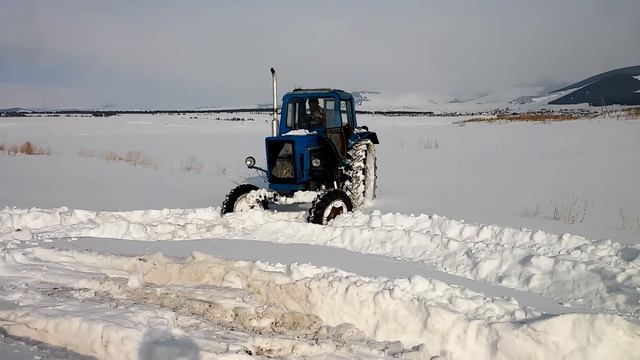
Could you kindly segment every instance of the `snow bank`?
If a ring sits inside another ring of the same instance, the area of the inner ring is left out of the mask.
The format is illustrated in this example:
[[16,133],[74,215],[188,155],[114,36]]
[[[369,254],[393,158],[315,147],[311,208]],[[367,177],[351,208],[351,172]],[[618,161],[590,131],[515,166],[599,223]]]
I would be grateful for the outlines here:
[[[213,258],[202,259],[196,255],[185,263],[177,263],[160,255],[144,258],[105,256],[84,252],[66,252],[34,248],[5,250],[0,253],[1,278],[6,286],[0,289],[0,299],[10,300],[15,306],[0,309],[0,322],[10,335],[28,337],[103,359],[152,359],[243,357],[258,355],[294,357],[341,353],[356,357],[408,354],[420,354],[397,343],[371,340],[351,324],[326,326],[316,314],[297,311],[281,297],[267,297],[267,289],[293,282],[291,274],[282,273],[282,266],[244,262],[231,262]],[[43,272],[51,276],[45,281],[40,280]],[[196,281],[191,277],[200,274]],[[7,293],[6,288],[15,289]]]
[[[134,359],[159,344],[167,346],[168,354],[209,358],[225,355],[257,354],[296,357],[335,352],[357,357],[382,355],[427,358],[436,355],[452,358],[497,359],[540,358],[632,358],[639,343],[637,336],[639,326],[613,315],[563,315],[547,318],[528,313],[512,300],[491,298],[440,282],[417,277],[397,280],[375,279],[358,276],[338,270],[297,264],[287,265],[245,261],[229,261],[198,253],[182,262],[159,255],[143,258],[104,256],[86,252],[33,249],[2,249],[0,260],[2,276],[10,286],[30,281],[31,285],[22,287],[10,293],[3,290],[0,295],[15,302],[17,308],[0,310],[0,318],[11,335],[30,337],[104,359]],[[44,268],[52,276],[44,283],[39,279]],[[310,339],[311,343],[292,339],[295,337]],[[131,277],[140,277],[132,284]]]
[[306,224],[304,212],[286,212],[254,211],[220,217],[218,208],[146,210],[123,212],[99,212],[82,210],[33,208],[29,209],[6,209],[0,212],[0,239],[12,241],[64,237],[104,237],[141,240],[171,240],[209,238],[243,238],[288,243],[303,243],[338,247],[360,252],[428,262],[447,272],[468,278],[498,283],[503,286],[557,298],[559,301],[622,314],[629,317],[640,318],[640,248],[636,245],[625,245],[609,240],[592,241],[570,234],[556,235],[543,232],[487,225],[468,224],[435,215],[410,215],[353,212],[339,217],[329,226]]

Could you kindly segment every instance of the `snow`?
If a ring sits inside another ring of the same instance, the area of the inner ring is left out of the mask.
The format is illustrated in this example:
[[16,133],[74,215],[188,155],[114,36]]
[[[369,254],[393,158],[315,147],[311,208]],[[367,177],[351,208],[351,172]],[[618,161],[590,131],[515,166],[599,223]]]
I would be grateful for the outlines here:
[[296,130],[292,130],[282,135],[285,136],[302,136],[313,135],[317,133],[314,131],[310,131],[306,129],[298,129]]
[[[475,357],[482,359],[496,358],[494,348],[502,349],[497,358],[515,358],[524,351],[559,358],[567,357],[600,358],[603,354],[628,359],[637,341],[634,334],[640,327],[615,316],[566,314],[550,318],[540,317],[527,318],[527,314],[513,301],[485,297],[480,294],[416,276],[407,279],[391,280],[366,278],[341,271],[301,264],[268,264],[257,262],[225,260],[198,253],[183,261],[177,261],[158,254],[148,257],[123,257],[83,252],[50,250],[37,248],[7,249],[2,252],[2,274],[8,280],[3,288],[13,288],[13,292],[3,294],[18,305],[18,309],[0,310],[0,317],[9,333],[68,347],[78,352],[102,358],[135,358],[136,354],[152,351],[160,353],[157,347],[146,348],[145,343],[173,342],[169,349],[183,356],[217,357],[225,354],[256,353],[266,343],[270,354],[298,356],[337,350],[336,342],[378,350],[379,355],[412,354],[427,358],[437,353],[454,357],[472,348],[476,350]],[[45,298],[32,288],[18,286],[44,272],[51,274]],[[319,345],[301,344],[292,347],[286,336],[314,339]],[[201,333],[184,327],[198,328],[204,320],[221,334]],[[554,345],[539,340],[561,337],[568,329],[573,339]],[[127,286],[126,278],[141,275],[145,286]],[[241,329],[252,335],[240,334],[221,348],[220,337],[233,335]],[[231,326],[235,329],[234,334],[222,330]]]
[[[262,185],[260,177],[245,168],[242,160],[248,155],[262,158],[271,115],[251,114],[252,121],[218,121],[214,115],[190,115],[124,115],[106,119],[54,117],[0,118],[0,144],[16,144],[27,140],[52,149],[52,156],[0,155],[0,207],[0,257],[0,358],[6,349],[16,349],[11,358],[94,356],[101,359],[178,358],[244,358],[257,355],[296,358],[378,358],[382,357],[510,359],[523,358],[634,358],[639,344],[640,295],[640,194],[637,189],[640,123],[611,117],[549,124],[454,124],[463,118],[358,116],[360,123],[378,132],[378,198],[366,208],[340,216],[326,227],[306,223],[306,205],[317,193],[304,191],[270,209],[221,216],[219,206],[227,192],[240,182]],[[150,159],[151,167],[101,159],[101,154],[111,151],[121,154],[137,150]],[[202,163],[201,172],[186,170],[188,162]]]
[[30,208],[0,211],[0,239],[21,240],[79,237],[103,237],[142,240],[176,240],[214,238],[252,239],[290,243],[301,243],[339,247],[363,253],[381,255],[431,263],[441,270],[471,279],[488,281],[512,288],[555,298],[560,302],[591,307],[607,312],[617,312],[640,319],[640,305],[635,301],[640,283],[640,245],[627,246],[608,240],[594,241],[570,234],[558,235],[543,232],[500,227],[496,225],[468,224],[435,215],[412,216],[374,211],[368,214],[357,211],[340,217],[329,226],[319,226],[306,223],[306,212],[277,212],[252,211],[220,217],[219,208],[150,210],[125,212],[99,212],[82,210]]

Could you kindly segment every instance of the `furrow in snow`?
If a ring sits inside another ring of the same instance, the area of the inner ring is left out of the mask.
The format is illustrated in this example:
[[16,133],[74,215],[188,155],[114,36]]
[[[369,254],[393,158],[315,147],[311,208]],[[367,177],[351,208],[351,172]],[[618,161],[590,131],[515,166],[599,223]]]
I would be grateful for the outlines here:
[[[30,337],[103,358],[134,358],[145,344],[177,339],[184,342],[183,351],[201,350],[205,358],[231,353],[240,354],[247,352],[276,356],[299,356],[346,350],[352,356],[401,356],[423,358],[439,355],[451,358],[497,359],[527,358],[532,354],[544,358],[631,358],[638,343],[637,335],[640,327],[618,316],[571,314],[547,318],[527,313],[512,301],[487,297],[439,282],[417,277],[397,280],[375,279],[357,276],[339,270],[295,264],[283,265],[244,261],[229,261],[197,253],[182,262],[159,255],[142,258],[98,255],[93,253],[32,248],[2,250],[0,259],[3,281],[0,297],[17,302],[17,307],[0,310],[0,318],[11,335]],[[246,330],[245,335],[224,333],[218,325],[229,325]],[[231,335],[229,348],[220,349],[225,334]],[[292,339],[292,335],[315,339],[311,344]],[[46,282],[39,278],[43,270],[52,275]],[[213,320],[213,327],[202,324],[202,318]],[[270,329],[273,336],[256,335]],[[215,331],[211,340],[205,341],[210,331]],[[101,292],[114,297],[109,300]]]

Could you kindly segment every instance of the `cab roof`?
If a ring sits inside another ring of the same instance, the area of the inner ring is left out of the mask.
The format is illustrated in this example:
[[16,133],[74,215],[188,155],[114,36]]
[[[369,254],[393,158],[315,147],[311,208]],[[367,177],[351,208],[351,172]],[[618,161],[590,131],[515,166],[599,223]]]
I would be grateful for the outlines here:
[[285,97],[320,97],[329,95],[333,96],[337,96],[341,100],[346,100],[353,99],[353,96],[349,93],[339,89],[321,88],[311,89],[307,89],[297,88],[292,91],[285,94]]

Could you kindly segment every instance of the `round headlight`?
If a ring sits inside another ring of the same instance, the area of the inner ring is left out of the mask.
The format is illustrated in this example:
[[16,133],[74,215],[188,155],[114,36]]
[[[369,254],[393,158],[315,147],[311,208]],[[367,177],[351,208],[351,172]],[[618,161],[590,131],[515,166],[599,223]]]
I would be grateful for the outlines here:
[[245,159],[245,165],[248,167],[253,167],[255,165],[256,159],[251,156],[250,156]]
[[316,158],[312,158],[311,162],[312,166],[316,168],[320,167],[321,163],[320,159]]

